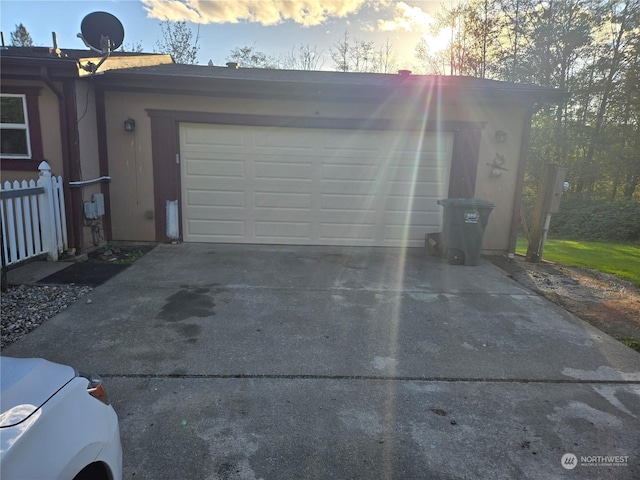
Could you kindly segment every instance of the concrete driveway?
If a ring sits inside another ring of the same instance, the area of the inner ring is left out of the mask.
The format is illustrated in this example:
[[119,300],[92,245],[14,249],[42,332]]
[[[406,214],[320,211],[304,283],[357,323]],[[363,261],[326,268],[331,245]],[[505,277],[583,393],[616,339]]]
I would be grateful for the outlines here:
[[[99,372],[105,379],[120,419],[126,479],[556,479],[640,479],[640,355],[516,283],[489,263],[474,267],[451,266],[416,249],[292,247],[184,244],[159,246],[121,274],[101,286],[61,314],[3,351],[4,356],[39,356]],[[574,453],[577,461],[562,466],[561,457]]]

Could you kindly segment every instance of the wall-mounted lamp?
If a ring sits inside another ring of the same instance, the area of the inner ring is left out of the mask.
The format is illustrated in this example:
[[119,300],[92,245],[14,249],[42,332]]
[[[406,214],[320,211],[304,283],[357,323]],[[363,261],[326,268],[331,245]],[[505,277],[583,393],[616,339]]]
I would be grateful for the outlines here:
[[124,130],[127,132],[134,132],[135,130],[135,120],[134,120],[130,118],[124,121]]
[[495,134],[496,143],[506,143],[507,139],[507,132],[501,130],[497,130]]

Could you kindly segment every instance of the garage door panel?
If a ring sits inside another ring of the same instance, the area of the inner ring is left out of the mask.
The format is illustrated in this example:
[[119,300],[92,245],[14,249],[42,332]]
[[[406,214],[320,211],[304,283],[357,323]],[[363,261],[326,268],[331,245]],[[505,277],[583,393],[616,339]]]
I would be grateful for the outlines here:
[[235,178],[221,179],[217,179],[206,176],[190,176],[188,177],[184,176],[183,181],[189,183],[189,191],[217,190],[226,191],[245,191],[247,187],[247,180]]
[[310,180],[313,170],[311,163],[295,162],[255,162],[255,179],[268,178],[285,179],[306,180]]
[[244,150],[247,145],[247,138],[245,134],[234,127],[220,126],[213,131],[208,125],[190,125],[190,127],[180,134],[183,145],[188,146],[190,150],[197,151],[210,151],[210,145],[216,145],[218,151],[237,151]]
[[213,178],[246,178],[244,160],[223,160],[201,159],[191,155],[187,160],[186,175],[201,176],[207,176]]
[[436,199],[446,198],[447,192],[447,188],[445,185],[434,182],[396,182],[388,182],[385,186],[386,194],[390,196],[400,196],[410,194],[425,196]]
[[364,211],[375,211],[377,202],[377,197],[374,195],[359,195],[355,194],[351,195],[345,194],[321,194],[321,208],[327,210],[333,210]]
[[380,157],[372,157],[371,154],[364,155],[360,153],[351,157],[341,154],[339,150],[334,152],[326,152],[324,157],[322,157],[322,164],[328,166],[338,165],[339,166],[343,165],[366,166],[372,166],[377,167],[380,163]]
[[355,245],[423,245],[425,233],[437,231],[441,228],[441,207],[435,202],[446,196],[451,155],[452,134],[428,134],[421,138],[417,132],[327,130],[268,127],[198,125],[182,124],[181,129],[183,237],[185,241],[208,241],[245,243]]
[[288,238],[293,238],[301,240],[310,240],[311,236],[311,222],[287,222],[283,221],[279,222],[256,220],[255,223],[255,235],[256,239],[279,239],[284,240]]
[[322,191],[324,194],[365,195],[380,195],[380,190],[379,185],[374,181],[351,181],[341,180],[326,181],[322,180]]
[[432,183],[438,183],[442,175],[438,168],[430,167],[420,167],[416,168],[409,166],[390,167],[388,178],[392,181],[407,181],[412,182],[414,181]]
[[308,193],[312,190],[313,182],[309,179],[305,180],[295,179],[282,180],[282,179],[258,179],[252,182],[246,182],[245,185],[247,191],[254,191],[258,193],[274,193],[297,194]]
[[288,222],[307,223],[310,221],[308,212],[301,209],[273,208],[274,209],[261,208],[254,211],[250,217],[257,221],[274,222]]
[[322,178],[329,180],[375,180],[379,175],[380,169],[374,165],[354,165],[350,164],[340,165],[335,164],[333,165],[324,165],[322,169]]
[[270,192],[254,192],[254,204],[257,209],[262,208],[277,208],[300,209],[307,211],[311,208],[311,203],[312,197],[310,193],[292,193]]
[[387,213],[382,216],[382,223],[386,225],[429,225],[439,221],[439,220],[443,212],[412,212],[406,213]]
[[236,220],[212,219],[210,220],[188,220],[190,234],[202,236],[217,235],[221,235],[230,238],[240,239],[245,237],[245,222]]
[[359,130],[345,131],[331,131],[324,134],[322,139],[323,143],[323,149],[336,155],[345,157],[362,156],[369,158],[379,158],[385,155],[385,152],[389,152],[400,153],[404,151],[416,152],[417,141],[413,142],[413,146],[408,138],[414,135],[403,132],[396,132],[391,140],[389,132],[383,131],[373,131]]
[[214,207],[200,206],[192,206],[189,210],[191,220],[206,221],[232,221],[245,222],[249,217],[244,214],[245,207],[224,207],[218,206]]
[[370,224],[374,225],[378,223],[381,217],[376,211],[360,211],[354,210],[350,211],[338,210],[330,210],[319,212],[315,218],[321,224],[323,223],[341,225],[360,224]]
[[388,195],[383,206],[385,212],[394,213],[403,213],[410,210],[423,211],[432,211],[441,214],[441,206],[438,205],[435,198],[404,195]]
[[376,227],[375,223],[358,223],[350,224],[325,222],[321,222],[319,234],[320,239],[329,240],[357,240],[374,242]]
[[187,194],[186,202],[190,205],[234,207],[245,207],[245,192],[229,191],[224,191],[194,190],[190,190]]
[[272,154],[274,150],[278,152],[294,152],[298,155],[307,155],[316,150],[319,144],[320,136],[317,131],[306,129],[275,129],[256,129],[253,134],[254,144],[260,151]]

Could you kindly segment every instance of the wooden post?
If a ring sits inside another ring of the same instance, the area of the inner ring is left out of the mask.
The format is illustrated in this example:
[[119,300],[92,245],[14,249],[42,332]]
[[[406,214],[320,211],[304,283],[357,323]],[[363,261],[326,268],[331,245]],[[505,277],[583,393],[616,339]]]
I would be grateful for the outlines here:
[[533,215],[532,224],[529,235],[529,242],[526,257],[526,262],[535,263],[541,261],[551,218],[551,214],[558,211],[563,190],[563,185],[567,172],[567,168],[548,163],[544,163]]
[[47,161],[42,161],[39,166],[39,186],[44,187],[44,195],[40,197],[41,201],[39,205],[41,220],[43,247],[47,252],[49,261],[58,261],[58,249],[56,239],[55,212],[54,205],[54,198],[52,188],[51,169]]

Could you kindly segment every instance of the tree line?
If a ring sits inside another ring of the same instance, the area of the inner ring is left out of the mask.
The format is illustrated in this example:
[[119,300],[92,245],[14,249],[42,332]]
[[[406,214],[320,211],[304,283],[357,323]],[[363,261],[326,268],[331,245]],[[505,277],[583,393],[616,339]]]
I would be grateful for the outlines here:
[[497,0],[474,0],[442,11],[434,28],[450,32],[449,47],[435,55],[430,53],[424,39],[416,46],[416,54],[426,73],[462,75],[521,83],[527,83],[569,90],[572,99],[560,106],[545,106],[534,118],[526,181],[530,190],[535,190],[543,162],[552,162],[569,168],[570,191],[580,197],[607,199],[640,197],[640,0]]

